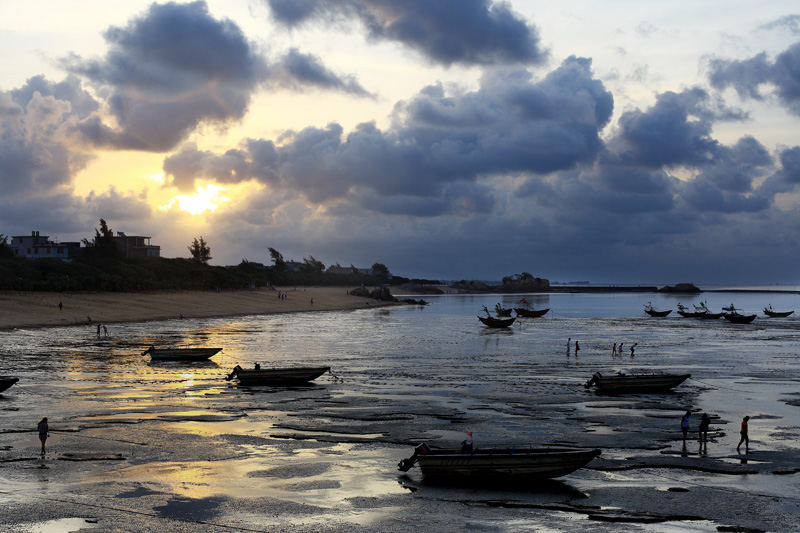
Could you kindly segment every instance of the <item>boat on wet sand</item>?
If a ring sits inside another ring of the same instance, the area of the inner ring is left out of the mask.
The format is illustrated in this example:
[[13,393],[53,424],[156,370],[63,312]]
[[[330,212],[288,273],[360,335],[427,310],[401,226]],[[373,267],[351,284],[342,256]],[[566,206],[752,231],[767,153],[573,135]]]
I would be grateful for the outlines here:
[[144,355],[149,354],[152,360],[205,360],[220,352],[223,348],[209,347],[187,347],[165,348],[157,348],[151,346],[141,354]]
[[723,313],[724,318],[725,318],[732,323],[739,324],[748,324],[754,321],[757,315],[742,315],[735,311],[727,313]]
[[0,393],[6,390],[19,381],[19,378],[15,377],[7,376],[0,376]]
[[478,316],[478,319],[485,325],[492,328],[503,328],[508,327],[512,325],[516,319],[516,317],[507,318],[503,318],[485,317]]
[[772,318],[784,318],[789,316],[795,312],[793,310],[789,311],[777,311],[773,310],[771,305],[763,309],[764,314]]
[[230,374],[226,376],[226,380],[231,380],[236,377],[241,385],[286,385],[307,383],[330,371],[330,367],[300,367],[270,368],[262,369],[257,363],[254,369],[244,369],[238,365],[233,370]]
[[609,375],[603,375],[597,371],[592,377],[584,386],[589,388],[595,385],[598,391],[610,393],[623,392],[657,392],[669,390],[682,383],[692,375],[690,374],[646,373],[620,373]]
[[554,478],[569,474],[583,467],[601,454],[601,450],[595,449],[551,448],[473,448],[470,444],[458,449],[432,449],[424,443],[416,447],[412,456],[399,462],[398,469],[405,472],[417,464],[426,478],[447,478],[462,477],[488,479],[530,479]]

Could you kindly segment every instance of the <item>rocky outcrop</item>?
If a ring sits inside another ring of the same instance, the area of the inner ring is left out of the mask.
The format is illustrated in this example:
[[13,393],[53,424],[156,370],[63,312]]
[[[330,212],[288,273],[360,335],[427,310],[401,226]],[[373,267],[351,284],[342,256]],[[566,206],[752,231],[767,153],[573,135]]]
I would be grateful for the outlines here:
[[691,283],[681,283],[671,286],[665,286],[659,289],[658,288],[658,292],[667,293],[701,293],[702,291],[697,287]]

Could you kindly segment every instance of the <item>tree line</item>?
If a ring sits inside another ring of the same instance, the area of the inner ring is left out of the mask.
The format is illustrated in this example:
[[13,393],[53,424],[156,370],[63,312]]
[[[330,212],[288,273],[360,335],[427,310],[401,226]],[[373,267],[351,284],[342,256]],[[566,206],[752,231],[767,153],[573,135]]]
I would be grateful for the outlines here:
[[163,290],[225,290],[298,285],[357,286],[364,285],[371,286],[388,283],[405,283],[431,280],[412,280],[399,276],[392,276],[388,268],[380,263],[373,264],[371,274],[361,273],[353,266],[347,274],[325,273],[325,265],[311,256],[304,258],[299,270],[290,272],[282,254],[274,248],[268,248],[273,265],[266,265],[244,259],[236,266],[212,266],[207,263],[212,258],[210,245],[202,236],[194,238],[188,249],[190,256],[186,258],[149,257],[133,259],[127,258],[116,248],[112,231],[104,220],[100,218],[100,228],[96,229],[94,239],[84,239],[80,254],[71,261],[62,261],[50,258],[30,259],[16,256],[8,243],[8,237],[0,234],[0,290],[50,291],[55,292],[105,291],[117,292]]

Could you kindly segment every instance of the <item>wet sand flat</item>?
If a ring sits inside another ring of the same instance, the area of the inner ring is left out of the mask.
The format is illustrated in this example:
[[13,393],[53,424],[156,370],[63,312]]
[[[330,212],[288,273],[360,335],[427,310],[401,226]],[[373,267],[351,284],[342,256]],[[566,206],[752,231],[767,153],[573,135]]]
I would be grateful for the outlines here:
[[[660,531],[794,531],[800,516],[798,454],[800,435],[796,322],[768,322],[745,329],[697,321],[558,317],[525,322],[507,331],[487,331],[473,317],[450,309],[449,300],[428,308],[392,307],[321,313],[296,313],[117,324],[106,337],[85,326],[5,331],[0,356],[5,374],[13,368],[22,380],[0,398],[0,531],[18,531],[37,527],[131,531],[406,531]],[[517,484],[429,483],[416,468],[400,473],[396,464],[423,440],[436,447],[455,447],[472,432],[477,445],[548,445],[600,448],[603,454],[583,469],[557,480]],[[593,372],[634,367],[651,370],[692,372],[692,378],[669,394],[602,395],[582,387]],[[305,387],[244,387],[223,377],[236,364],[249,365],[330,364],[333,371]],[[223,346],[225,350],[205,363],[158,363],[140,355],[142,345],[191,342]],[[47,456],[40,458],[34,424],[45,414],[52,424]],[[751,416],[751,454],[737,454],[738,425],[744,413]],[[709,446],[700,449],[695,432],[701,411],[712,414]],[[636,359],[608,355],[607,344],[638,340]],[[693,412],[687,449],[681,447],[679,421],[687,408]],[[562,341],[568,336],[581,339],[581,357],[565,356]],[[456,300],[472,310],[473,298]]]

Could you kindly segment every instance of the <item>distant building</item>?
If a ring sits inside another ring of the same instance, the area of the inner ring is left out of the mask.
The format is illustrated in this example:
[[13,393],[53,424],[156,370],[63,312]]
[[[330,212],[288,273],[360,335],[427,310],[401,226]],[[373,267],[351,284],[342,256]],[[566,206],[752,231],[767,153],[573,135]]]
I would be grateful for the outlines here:
[[30,236],[12,236],[12,240],[10,246],[15,255],[25,257],[29,259],[51,258],[66,261],[70,260],[80,253],[81,246],[80,242],[59,242],[51,241],[48,236],[41,236],[39,231],[32,231]]
[[150,237],[144,236],[127,236],[122,232],[117,232],[117,235],[113,237],[116,247],[128,258],[160,257],[160,246],[150,244]]

